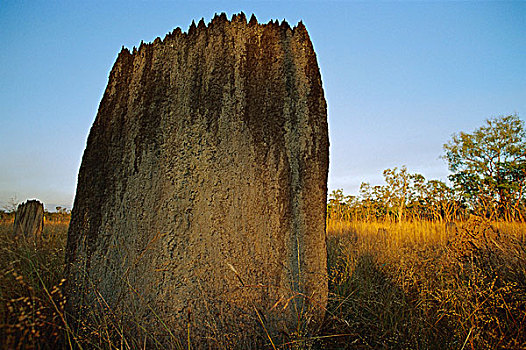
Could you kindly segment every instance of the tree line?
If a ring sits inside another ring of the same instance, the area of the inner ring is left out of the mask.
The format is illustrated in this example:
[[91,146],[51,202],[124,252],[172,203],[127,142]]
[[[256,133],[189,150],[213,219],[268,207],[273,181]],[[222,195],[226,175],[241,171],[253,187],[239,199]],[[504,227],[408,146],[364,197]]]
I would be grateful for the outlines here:
[[358,196],[345,196],[342,189],[335,190],[330,194],[328,204],[328,215],[330,219],[371,221],[384,220],[394,221],[415,220],[449,221],[462,220],[473,214],[492,220],[520,221],[524,222],[526,214],[526,135],[524,122],[516,115],[511,115],[487,119],[483,126],[470,133],[461,132],[455,135],[443,146],[444,150],[443,159],[447,162],[450,172],[449,178],[450,184],[437,180],[426,180],[423,175],[409,172],[405,166],[383,170],[385,184],[373,186],[367,182],[361,183]]

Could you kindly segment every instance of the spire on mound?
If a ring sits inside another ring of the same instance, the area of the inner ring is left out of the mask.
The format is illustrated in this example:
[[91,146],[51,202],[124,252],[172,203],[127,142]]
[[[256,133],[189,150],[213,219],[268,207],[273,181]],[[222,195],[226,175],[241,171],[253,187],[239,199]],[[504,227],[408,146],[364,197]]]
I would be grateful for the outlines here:
[[248,24],[251,26],[257,25],[258,23],[256,16],[253,14],[252,13],[250,20]]

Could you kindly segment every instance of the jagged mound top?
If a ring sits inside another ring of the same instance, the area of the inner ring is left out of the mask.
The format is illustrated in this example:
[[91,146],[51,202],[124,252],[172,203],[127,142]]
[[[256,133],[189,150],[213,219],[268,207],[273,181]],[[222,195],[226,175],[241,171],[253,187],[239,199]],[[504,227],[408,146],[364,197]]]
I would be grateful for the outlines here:
[[[187,32],[183,32],[180,26],[176,28],[162,39],[158,36],[152,43],[145,43],[142,40],[138,49],[134,46],[131,53],[135,54],[143,48],[155,45],[166,43],[181,36],[187,37],[198,36],[201,32],[210,31],[226,24],[237,25],[242,25],[250,27],[260,26],[261,27],[270,27],[275,28],[284,32],[291,31],[294,36],[300,34],[309,37],[306,29],[302,21],[292,28],[284,18],[281,23],[277,20],[271,20],[266,24],[259,23],[255,15],[253,13],[248,21],[244,13],[233,14],[231,20],[228,20],[227,16],[224,12],[220,14],[216,13],[213,19],[207,25],[202,17],[196,26],[194,19],[192,22]],[[130,50],[123,46],[122,51],[130,52]]]

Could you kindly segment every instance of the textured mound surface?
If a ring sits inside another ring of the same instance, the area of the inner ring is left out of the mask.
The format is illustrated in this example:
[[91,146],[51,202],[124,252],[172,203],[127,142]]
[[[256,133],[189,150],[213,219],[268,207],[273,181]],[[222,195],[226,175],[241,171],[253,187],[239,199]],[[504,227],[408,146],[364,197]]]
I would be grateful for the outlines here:
[[18,206],[15,215],[14,226],[13,224],[14,236],[19,237],[25,237],[25,238],[38,241],[41,237],[44,223],[44,206],[39,200],[29,200],[19,205]]
[[174,335],[190,331],[193,343],[217,341],[218,334],[236,334],[256,343],[265,328],[273,336],[287,335],[297,330],[297,322],[320,321],[327,299],[327,281],[325,225],[328,163],[328,132],[326,107],[317,60],[307,32],[302,22],[292,29],[286,22],[261,25],[253,18],[248,22],[243,14],[234,16],[230,22],[224,14],[214,18],[208,26],[202,21],[184,33],[178,28],[166,36],[131,52],[127,48],[121,51],[114,66],[83,156],[67,244],[68,280],[68,310],[74,319],[86,319],[98,309],[110,309],[112,314],[128,318],[162,337],[170,329]]

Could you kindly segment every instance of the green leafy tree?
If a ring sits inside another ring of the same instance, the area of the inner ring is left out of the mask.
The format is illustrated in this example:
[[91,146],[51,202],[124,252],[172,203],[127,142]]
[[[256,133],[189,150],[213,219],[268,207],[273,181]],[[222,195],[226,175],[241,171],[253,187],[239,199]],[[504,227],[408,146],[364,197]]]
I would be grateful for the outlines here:
[[409,188],[409,195],[407,199],[408,202],[407,205],[408,212],[411,216],[413,220],[420,219],[424,219],[426,215],[425,198],[426,179],[423,175],[415,173],[410,175],[411,182],[411,186]]
[[352,203],[354,197],[350,196],[345,196],[342,189],[338,189],[332,191],[329,197],[328,208],[329,218],[341,220],[345,218],[348,218],[350,214],[349,211],[350,204]]
[[407,170],[406,166],[403,166],[399,169],[396,167],[392,169],[388,169],[384,170],[383,174],[386,185],[384,186],[385,200],[390,212],[394,213],[397,222],[400,222],[406,218],[406,210],[409,205],[414,202],[417,195],[416,188],[424,183],[425,179],[421,174],[410,174]]
[[523,218],[524,202],[525,195],[524,190],[526,183],[526,135],[524,123],[516,114],[488,119],[484,125],[471,133],[462,132],[455,134],[449,142],[444,145],[445,154],[443,158],[447,161],[451,172],[450,179],[471,205],[472,209],[488,217],[502,217],[506,219]]
[[358,207],[359,217],[367,221],[379,219],[383,218],[389,220],[393,219],[399,222],[408,218],[416,219],[421,217],[423,200],[421,198],[423,195],[422,189],[425,184],[425,178],[419,174],[412,174],[408,172],[406,166],[402,166],[400,169],[396,167],[392,169],[387,169],[383,171],[384,180],[386,184],[382,186],[373,186],[365,182],[361,184],[359,199],[353,202],[353,206]]
[[458,217],[459,211],[462,207],[462,202],[461,197],[458,196],[458,192],[452,188],[447,186],[443,181],[435,180],[430,180],[424,184],[422,189],[423,207],[424,211],[428,214],[429,219],[436,221],[444,221],[448,222],[452,221]]

